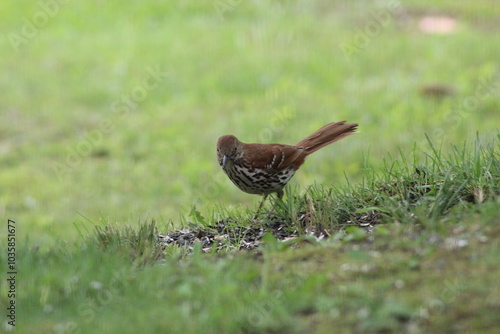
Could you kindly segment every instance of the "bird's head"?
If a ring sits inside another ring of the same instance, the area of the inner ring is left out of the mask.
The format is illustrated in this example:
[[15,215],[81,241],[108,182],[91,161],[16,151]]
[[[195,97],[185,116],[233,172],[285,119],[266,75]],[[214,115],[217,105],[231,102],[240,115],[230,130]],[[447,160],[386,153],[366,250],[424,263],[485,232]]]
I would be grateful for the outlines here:
[[226,135],[219,138],[217,144],[217,153],[219,164],[224,170],[229,160],[235,161],[233,160],[241,155],[241,143],[235,136],[231,135]]

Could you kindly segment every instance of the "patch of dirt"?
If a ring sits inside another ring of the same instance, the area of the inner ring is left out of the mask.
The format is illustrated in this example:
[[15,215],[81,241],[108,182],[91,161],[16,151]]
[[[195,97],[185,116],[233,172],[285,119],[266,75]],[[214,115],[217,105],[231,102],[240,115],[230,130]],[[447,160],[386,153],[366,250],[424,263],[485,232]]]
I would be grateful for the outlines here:
[[177,230],[168,234],[158,235],[159,242],[165,246],[176,246],[192,248],[195,242],[200,242],[204,252],[208,252],[215,246],[217,251],[228,249],[237,248],[241,250],[252,250],[258,247],[265,232],[271,232],[273,236],[279,240],[285,240],[285,239],[298,236],[297,230],[287,228],[284,222],[276,219],[265,225],[257,221],[253,225],[247,226],[242,226],[230,219],[219,221],[214,225],[203,228],[187,229]]
[[353,222],[358,225],[358,226],[367,228],[370,232],[373,228],[373,226],[380,223],[383,217],[382,216],[379,212],[375,210],[371,210],[371,211],[363,213],[357,214],[354,219]]
[[[196,242],[200,242],[203,252],[210,252],[214,246],[217,252],[230,249],[247,250],[253,250],[258,248],[265,233],[269,232],[277,239],[283,241],[292,240],[300,236],[309,235],[315,237],[318,241],[330,236],[330,232],[322,227],[310,223],[310,213],[303,212],[298,214],[298,217],[301,228],[293,227],[291,223],[277,216],[269,216],[266,218],[267,222],[255,221],[251,226],[242,226],[230,218],[226,220],[219,221],[214,225],[205,228],[201,227],[197,228],[176,230],[167,234],[159,234],[158,239],[159,243],[165,247],[175,246],[180,247],[192,248]],[[352,220],[347,221],[343,224],[338,224],[339,230],[348,225],[357,225],[370,231],[373,230],[374,225],[380,223],[382,216],[376,210],[364,213],[354,215]]]

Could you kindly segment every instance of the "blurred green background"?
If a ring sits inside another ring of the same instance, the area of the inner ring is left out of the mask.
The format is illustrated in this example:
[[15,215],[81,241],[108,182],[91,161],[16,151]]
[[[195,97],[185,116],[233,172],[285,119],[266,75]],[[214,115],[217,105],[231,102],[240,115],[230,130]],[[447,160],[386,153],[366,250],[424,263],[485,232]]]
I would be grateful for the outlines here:
[[0,90],[0,213],[18,223],[20,236],[40,245],[49,245],[58,240],[73,240],[79,236],[74,224],[87,220],[129,223],[149,219],[177,223],[195,205],[205,214],[221,208],[254,207],[261,198],[240,192],[221,172],[215,160],[215,142],[220,135],[233,134],[247,142],[276,142],[294,144],[327,122],[343,120],[360,123],[360,133],[314,154],[291,181],[302,189],[315,182],[326,186],[362,180],[364,166],[380,167],[385,157],[411,153],[415,146],[424,152],[428,149],[426,135],[443,148],[475,139],[477,131],[482,140],[490,141],[497,136],[500,122],[500,42],[500,6],[492,0],[464,1],[333,1],[307,0],[285,1],[192,0],[180,1],[6,1],[0,2],[1,56]]

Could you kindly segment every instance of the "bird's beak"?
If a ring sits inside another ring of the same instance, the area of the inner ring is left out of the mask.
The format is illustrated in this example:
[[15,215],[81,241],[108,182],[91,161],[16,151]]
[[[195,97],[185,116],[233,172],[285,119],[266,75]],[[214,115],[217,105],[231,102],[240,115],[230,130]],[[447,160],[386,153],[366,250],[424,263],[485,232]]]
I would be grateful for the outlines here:
[[222,161],[222,168],[225,169],[227,162],[228,158],[227,155],[224,155]]

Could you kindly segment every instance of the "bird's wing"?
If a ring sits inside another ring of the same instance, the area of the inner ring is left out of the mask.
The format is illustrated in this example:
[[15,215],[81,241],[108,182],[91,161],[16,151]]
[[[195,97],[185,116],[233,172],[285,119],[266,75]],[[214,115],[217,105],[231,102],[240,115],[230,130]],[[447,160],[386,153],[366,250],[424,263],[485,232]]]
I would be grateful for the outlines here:
[[289,167],[293,166],[297,168],[302,164],[306,156],[305,150],[302,148],[298,148],[293,146],[280,144],[247,144],[245,149],[246,155],[242,158],[250,165],[254,168],[259,169],[266,170],[270,172],[278,172]]

